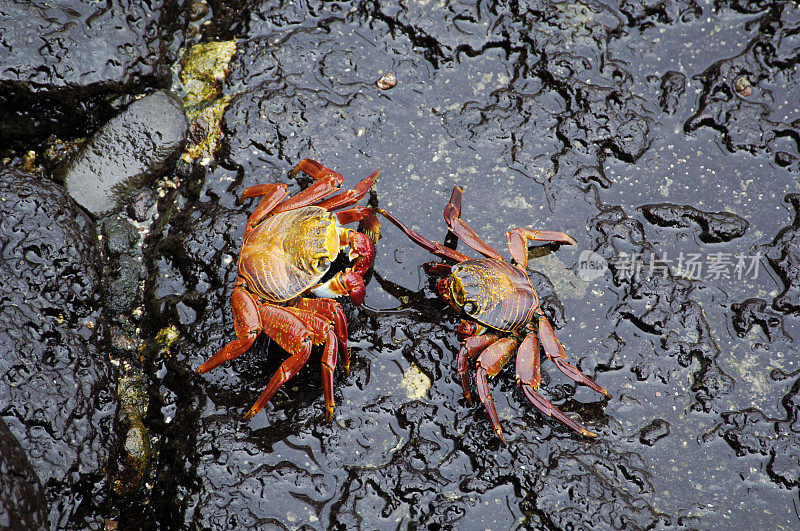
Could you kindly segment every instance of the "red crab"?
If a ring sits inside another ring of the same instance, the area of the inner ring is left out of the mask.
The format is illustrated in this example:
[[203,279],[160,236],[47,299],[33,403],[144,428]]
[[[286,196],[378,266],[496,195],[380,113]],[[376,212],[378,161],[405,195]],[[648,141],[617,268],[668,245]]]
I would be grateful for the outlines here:
[[512,263],[506,262],[497,251],[484,242],[470,226],[460,219],[462,188],[454,187],[450,200],[444,211],[444,218],[450,231],[470,247],[487,258],[472,259],[455,250],[430,241],[404,225],[392,215],[382,210],[377,210],[404,232],[410,239],[438,257],[454,261],[455,265],[433,262],[426,264],[426,271],[443,277],[438,282],[438,292],[463,319],[457,329],[462,342],[457,359],[457,369],[465,395],[470,400],[467,367],[468,358],[477,358],[475,373],[478,395],[487,411],[497,435],[505,442],[486,376],[495,377],[516,352],[516,381],[532,404],[546,415],[554,417],[575,431],[586,436],[595,436],[548,401],[537,392],[541,383],[540,360],[540,344],[549,359],[569,378],[607,396],[607,391],[565,361],[565,350],[540,306],[538,296],[526,272],[528,257],[527,241],[557,242],[575,245],[575,240],[562,232],[516,228],[507,233],[508,247],[512,257]]
[[[340,225],[361,221],[376,242],[381,228],[372,209],[354,205],[369,191],[377,175],[377,171],[357,184],[354,189],[323,199],[340,188],[343,176],[310,159],[304,159],[290,173],[291,177],[302,171],[316,181],[304,191],[284,200],[288,192],[286,184],[265,184],[248,187],[241,198],[263,197],[248,219],[238,262],[238,276],[232,295],[232,309],[236,338],[196,369],[198,373],[204,373],[246,352],[254,343],[259,333],[265,333],[291,355],[282,364],[244,418],[249,419],[264,407],[282,385],[294,376],[309,359],[313,345],[324,345],[321,368],[327,418],[331,417],[334,409],[333,376],[339,354],[343,355],[345,368],[349,373],[349,356],[347,348],[347,323],[341,305],[332,298],[347,295],[357,304],[363,303],[365,295],[364,276],[374,260],[374,241],[367,235]],[[352,266],[322,281],[341,249],[348,251]]]

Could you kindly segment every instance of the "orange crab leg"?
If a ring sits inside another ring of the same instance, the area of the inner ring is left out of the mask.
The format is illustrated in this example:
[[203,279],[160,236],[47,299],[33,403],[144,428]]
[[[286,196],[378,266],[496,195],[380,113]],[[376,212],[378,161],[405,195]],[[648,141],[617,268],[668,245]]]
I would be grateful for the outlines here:
[[366,290],[363,278],[372,265],[375,252],[372,240],[365,234],[346,229],[340,233],[340,246],[350,247],[350,259],[355,259],[353,266],[343,272],[337,273],[327,281],[313,287],[309,290],[319,297],[332,297],[349,296],[355,304],[360,305],[365,301]]
[[528,255],[527,240],[547,242],[565,243],[571,245],[577,245],[577,243],[573,238],[562,232],[543,230],[534,230],[526,228],[516,228],[507,232],[507,237],[508,247],[513,259],[520,268],[525,269],[527,265]]
[[256,298],[244,289],[243,282],[240,278],[234,288],[232,296],[232,311],[234,319],[234,326],[237,339],[230,342],[199,367],[195,372],[199,373],[205,373],[225,362],[235,358],[247,351],[253,344],[261,328],[260,320]]
[[277,188],[287,189],[287,185],[279,183],[270,183],[266,184],[262,184],[250,186],[244,191],[240,197],[240,201],[243,201],[248,198],[259,197],[271,194]]
[[331,299],[313,299],[300,297],[294,304],[295,307],[306,310],[321,316],[332,323],[334,331],[339,347],[338,351],[344,355],[344,368],[349,375],[349,353],[347,345],[348,333],[348,328],[346,318],[340,303]]
[[253,197],[263,196],[261,201],[248,219],[245,231],[245,236],[265,217],[272,212],[276,205],[280,203],[288,193],[288,187],[284,184],[274,184],[258,185],[252,186],[246,189],[242,195],[242,199]]
[[529,333],[525,337],[519,347],[516,362],[516,376],[518,385],[526,384],[530,385],[533,389],[539,389],[541,382],[540,349],[540,344],[535,334]]
[[430,241],[407,227],[390,213],[382,209],[376,210],[408,236],[414,242],[433,254],[442,258],[446,258],[461,262],[469,259],[469,257],[453,249],[443,246],[438,243]]
[[450,274],[452,269],[452,266],[442,263],[433,261],[423,264],[424,271],[429,274],[437,276],[446,276]]
[[281,203],[271,212],[275,214],[313,204],[333,192],[339,190],[343,179],[341,174],[323,166],[319,163],[310,159],[303,159],[295,168],[289,172],[290,177],[296,175],[299,171],[303,171],[315,180],[311,185],[294,196]]
[[301,171],[309,176],[316,181],[332,176],[341,182],[343,179],[342,175],[312,159],[307,158],[300,161],[289,173],[289,177],[294,177]]
[[333,210],[348,207],[353,205],[363,198],[370,189],[379,173],[378,171],[374,171],[372,174],[355,185],[353,189],[350,189],[329,198],[315,205],[329,210]]
[[502,260],[501,255],[493,248],[480,238],[476,232],[466,223],[460,219],[461,209],[461,198],[463,191],[459,186],[453,188],[450,200],[444,210],[444,218],[450,230],[463,242],[473,249],[490,258]]
[[546,416],[555,418],[573,430],[587,437],[595,437],[596,434],[587,430],[564,413],[539,394],[536,390],[540,387],[541,378],[540,365],[539,342],[533,332],[524,338],[517,353],[516,368],[516,383],[523,391],[530,402]]
[[334,372],[337,364],[338,352],[338,341],[332,324],[310,311],[294,307],[285,308],[294,314],[306,327],[312,334],[312,340],[315,345],[324,344],[324,348],[321,360],[321,373],[326,406],[326,419],[331,420],[335,404],[333,389]]
[[491,334],[478,335],[465,338],[462,343],[458,354],[456,366],[460,381],[466,398],[469,404],[472,405],[471,395],[468,380],[468,359],[471,359],[483,352],[488,346],[498,340],[499,336]]
[[492,377],[496,376],[513,355],[518,342],[515,336],[500,338],[485,349],[478,358],[476,369],[476,380],[478,395],[488,414],[495,430],[500,439],[506,444],[502,431],[492,396],[488,387],[487,376]]
[[351,269],[337,273],[325,283],[319,284],[308,290],[319,297],[336,297],[349,296],[352,301],[357,305],[363,304],[366,294],[366,290],[363,278],[360,274]]
[[337,212],[335,214],[340,224],[345,225],[359,221],[358,231],[368,236],[375,245],[380,238],[380,223],[375,213],[374,209],[368,207],[358,206]]
[[337,338],[332,328],[328,328],[326,333],[325,346],[322,354],[321,363],[321,369],[324,395],[326,406],[326,420],[332,420],[335,403],[334,392],[334,373],[337,362],[338,353],[337,346]]
[[335,214],[339,223],[343,225],[363,221],[375,216],[374,210],[372,208],[360,206],[356,206],[337,212]]
[[557,338],[552,327],[541,309],[537,308],[534,313],[538,318],[538,335],[545,352],[549,359],[553,361],[561,372],[574,381],[586,385],[595,391],[608,397],[612,396],[606,390],[591,379],[582,373],[576,368],[563,360],[566,358],[564,347]]
[[267,386],[252,407],[244,416],[245,421],[250,419],[265,406],[281,386],[292,378],[303,367],[310,357],[313,341],[311,333],[302,321],[285,308],[264,303],[259,308],[263,331],[278,343],[280,347],[290,353],[290,357],[282,363],[280,367],[270,380]]
[[333,192],[339,190],[341,183],[341,175],[335,174],[339,177],[329,175],[315,182],[297,194],[279,204],[272,212],[275,214],[282,212],[291,210],[306,206],[311,205]]

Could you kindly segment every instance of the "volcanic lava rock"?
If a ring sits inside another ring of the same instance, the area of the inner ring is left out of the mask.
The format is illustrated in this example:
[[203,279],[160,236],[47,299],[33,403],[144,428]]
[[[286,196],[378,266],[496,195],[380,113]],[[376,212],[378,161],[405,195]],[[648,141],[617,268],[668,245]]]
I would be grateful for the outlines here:
[[666,112],[670,114],[674,114],[685,91],[686,83],[686,77],[682,73],[674,71],[668,71],[661,77],[661,88],[660,107]]
[[56,171],[73,199],[95,216],[100,216],[114,208],[118,198],[131,195],[136,188],[147,184],[167,171],[181,153],[188,133],[188,124],[180,98],[167,91],[156,91],[130,105],[122,112],[103,126],[76,156]]
[[704,212],[690,206],[667,203],[642,205],[640,209],[647,220],[656,225],[663,227],[689,227],[695,224],[699,225],[700,229],[699,239],[703,242],[708,243],[726,242],[744,235],[750,224],[745,219],[732,213],[726,212]]
[[4,421],[0,417],[0,526],[4,529],[40,529],[45,527],[47,522],[46,505],[36,473],[28,462],[27,457],[14,436],[9,430]]
[[766,250],[766,256],[770,264],[784,283],[784,291],[774,300],[773,305],[777,310],[784,312],[796,312],[800,310],[800,194],[790,194],[785,197],[785,201],[791,205],[795,212],[795,216],[791,225],[786,227],[779,232],[771,243],[765,246]]
[[4,29],[0,43],[0,113],[4,118],[0,123],[0,138],[11,139],[19,135],[66,132],[72,131],[96,102],[91,96],[111,93],[136,92],[148,86],[166,86],[170,78],[170,42],[178,23],[178,0],[150,3],[125,0],[109,3],[85,2],[76,0],[3,1],[0,5],[0,28]]
[[105,486],[105,467],[114,444],[112,425],[116,408],[116,400],[109,384],[109,368],[100,351],[105,326],[101,309],[100,281],[96,264],[99,258],[93,223],[72,202],[61,187],[50,181],[12,170],[0,171],[0,248],[3,252],[0,265],[0,361],[0,410],[3,420],[19,442],[42,485],[48,502],[50,527],[87,527],[87,521],[96,521]]
[[731,151],[743,150],[753,153],[768,151],[781,137],[796,138],[797,120],[787,124],[779,118],[792,116],[796,106],[795,98],[800,85],[800,77],[794,67],[798,59],[794,37],[799,20],[795,2],[778,1],[767,4],[736,2],[734,8],[748,12],[750,7],[757,9],[768,7],[751,24],[757,27],[750,42],[742,43],[742,52],[735,56],[715,62],[697,77],[703,84],[697,112],[685,124],[686,131],[690,132],[706,126],[719,131],[722,143]]

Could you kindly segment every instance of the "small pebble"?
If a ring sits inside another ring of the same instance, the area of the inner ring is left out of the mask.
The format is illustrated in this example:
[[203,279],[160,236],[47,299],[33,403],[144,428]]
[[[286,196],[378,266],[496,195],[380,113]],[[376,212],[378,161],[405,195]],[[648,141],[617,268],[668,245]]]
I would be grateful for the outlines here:
[[392,72],[388,72],[379,79],[376,83],[379,89],[383,90],[387,90],[393,88],[397,83],[397,78]]
[[746,76],[741,76],[734,81],[734,87],[736,91],[740,96],[745,97],[752,95],[752,86],[749,80]]

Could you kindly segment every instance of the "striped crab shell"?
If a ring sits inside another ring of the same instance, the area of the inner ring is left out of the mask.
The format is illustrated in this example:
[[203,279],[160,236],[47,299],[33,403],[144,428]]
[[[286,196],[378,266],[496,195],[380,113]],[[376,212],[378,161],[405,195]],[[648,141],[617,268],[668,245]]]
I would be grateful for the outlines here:
[[293,299],[320,281],[338,255],[340,247],[339,233],[334,216],[323,207],[309,206],[279,213],[265,219],[250,232],[241,249],[238,267],[239,274],[252,292],[271,302],[281,302]]
[[530,321],[534,310],[539,304],[538,296],[530,281],[526,272],[504,261],[488,258],[467,260],[454,265],[451,270],[450,283],[450,296],[453,302],[471,318],[483,325],[499,331],[515,331]]

